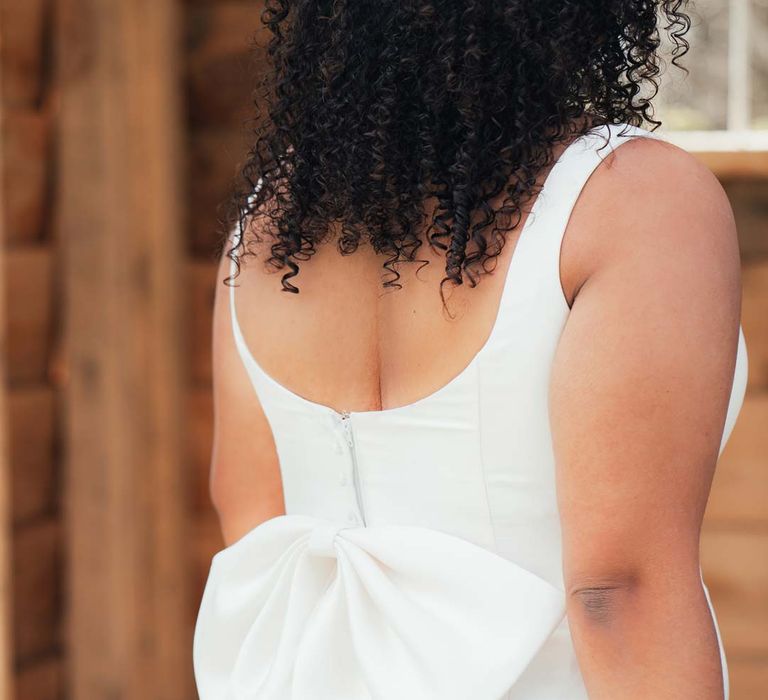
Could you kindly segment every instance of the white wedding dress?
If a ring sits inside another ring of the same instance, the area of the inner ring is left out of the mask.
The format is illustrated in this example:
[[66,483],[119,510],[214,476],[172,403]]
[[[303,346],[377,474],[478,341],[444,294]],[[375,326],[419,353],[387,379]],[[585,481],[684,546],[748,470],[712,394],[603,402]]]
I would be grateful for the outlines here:
[[[569,632],[561,564],[561,541],[547,400],[551,363],[569,311],[559,281],[560,243],[572,209],[585,182],[604,155],[630,137],[659,137],[644,129],[623,125],[597,128],[569,144],[548,175],[514,250],[493,331],[482,349],[454,379],[430,395],[405,406],[378,411],[341,413],[295,394],[264,373],[246,346],[235,315],[234,286],[230,291],[235,341],[274,434],[283,480],[286,515],[268,520],[213,557],[195,628],[193,655],[196,680],[201,700],[584,700],[587,696]],[[741,406],[746,385],[747,355],[741,331],[735,375],[721,446],[725,444]],[[727,670],[721,644],[726,698],[728,693]],[[611,145],[598,152],[608,135]]]

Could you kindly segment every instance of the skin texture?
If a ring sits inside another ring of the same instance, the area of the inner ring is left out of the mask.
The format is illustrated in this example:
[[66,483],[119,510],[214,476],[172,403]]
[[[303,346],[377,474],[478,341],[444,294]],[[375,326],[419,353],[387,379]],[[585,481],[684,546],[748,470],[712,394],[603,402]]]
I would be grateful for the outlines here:
[[564,542],[564,570],[568,596],[568,614],[577,654],[592,699],[718,700],[723,696],[721,670],[712,620],[699,579],[699,529],[717,457],[733,375],[740,309],[739,254],[732,211],[721,187],[711,173],[673,145],[633,141],[621,147],[610,169],[598,169],[577,205],[563,250],[570,280],[579,288],[554,362],[551,386],[551,419],[558,470],[558,493]]
[[[321,247],[302,273],[306,292],[296,296],[280,291],[279,273],[260,264],[269,254],[265,247],[260,258],[246,258],[236,281],[238,320],[249,348],[263,368],[280,383],[308,399],[343,410],[373,410],[407,404],[433,392],[467,365],[486,339],[497,314],[504,279],[521,228],[527,218],[527,211],[498,257],[498,274],[491,273],[475,288],[464,285],[450,290],[447,313],[437,291],[444,272],[439,253],[424,252],[434,261],[419,271],[416,263],[400,266],[402,289],[381,290],[381,257],[362,247],[353,256],[340,256],[332,245]],[[266,519],[284,512],[280,474],[271,431],[235,346],[231,324],[229,287],[222,283],[229,275],[230,258],[223,254],[218,268],[213,327],[214,439],[210,477],[211,497],[218,512],[225,541],[228,545]],[[556,146],[555,158],[562,152],[565,144]],[[328,337],[339,340],[330,346],[325,342]],[[537,179],[542,183],[548,172],[542,172]],[[313,348],[310,358],[304,349]],[[448,346],[452,352],[437,351]]]
[[[722,679],[714,629],[699,577],[699,533],[719,446],[733,374],[740,308],[739,256],[732,210],[716,178],[690,155],[668,144],[638,138],[621,146],[599,166],[583,190],[566,231],[561,254],[561,282],[572,309],[559,345],[552,376],[550,406],[563,534],[563,558],[570,628],[591,700],[721,700]],[[281,294],[274,278],[258,264],[244,265],[237,292],[240,322],[251,351],[270,374],[296,393],[337,408],[364,410],[401,405],[433,392],[461,370],[486,339],[497,312],[502,279],[513,253],[517,228],[499,258],[498,268],[477,287],[457,287],[448,300],[457,315],[453,322],[442,313],[438,287],[443,272],[439,265],[428,265],[415,277],[415,266],[402,268],[404,289],[381,293],[381,259],[364,249],[346,259],[324,248],[302,269],[302,295]],[[267,518],[284,513],[278,464],[270,429],[233,344],[229,312],[229,288],[219,283],[215,305],[214,358],[215,435],[211,469],[211,494],[228,545]],[[218,280],[227,277],[229,259],[224,256]],[[338,336],[343,341],[330,346],[323,339]],[[349,356],[338,357],[339,346],[349,347]],[[312,361],[301,353],[312,347]]]

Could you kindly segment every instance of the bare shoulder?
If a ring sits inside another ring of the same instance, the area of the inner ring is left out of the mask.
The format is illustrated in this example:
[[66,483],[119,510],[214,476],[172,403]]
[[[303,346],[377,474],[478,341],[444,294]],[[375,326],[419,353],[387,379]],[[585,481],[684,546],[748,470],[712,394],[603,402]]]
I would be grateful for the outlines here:
[[595,170],[584,188],[574,209],[563,244],[561,263],[561,275],[566,295],[571,303],[580,289],[590,278],[610,266],[632,265],[637,268],[645,268],[662,283],[697,286],[695,282],[733,294],[739,284],[740,266],[737,233],[732,209],[724,189],[713,173],[692,154],[662,139],[640,137],[626,140],[612,151],[605,150],[604,160]]

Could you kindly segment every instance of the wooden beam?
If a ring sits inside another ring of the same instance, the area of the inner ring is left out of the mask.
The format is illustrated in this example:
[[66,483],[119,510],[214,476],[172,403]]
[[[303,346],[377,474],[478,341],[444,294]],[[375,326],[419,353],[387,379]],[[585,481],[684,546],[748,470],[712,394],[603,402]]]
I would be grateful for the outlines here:
[[36,385],[10,391],[5,397],[9,430],[11,437],[9,449],[11,468],[11,498],[13,527],[18,528],[34,520],[56,512],[58,494],[55,432],[57,419],[55,390],[49,385]]
[[701,159],[714,173],[717,177],[723,180],[745,178],[752,178],[763,179],[768,178],[768,150],[766,151],[710,151],[694,152],[694,155]]
[[741,528],[723,528],[715,523],[711,525],[705,522],[702,532],[701,545],[701,558],[704,580],[708,586],[728,656],[768,660],[768,640],[765,634],[768,622],[768,531],[765,527]]
[[15,667],[17,672],[44,658],[57,655],[61,647],[61,625],[60,594],[63,587],[60,573],[62,557],[62,524],[58,517],[49,515],[35,520],[15,529],[12,564],[13,580],[14,621],[13,628]]
[[6,246],[7,285],[14,299],[23,299],[24,303],[10,304],[6,310],[6,323],[9,335],[7,347],[8,357],[7,378],[11,388],[28,387],[44,384],[48,379],[52,347],[54,322],[53,265],[53,248],[50,244],[42,245],[26,245],[15,247]]
[[58,229],[64,277],[66,458],[65,506],[68,553],[67,696],[70,700],[125,699],[187,700],[193,696],[185,514],[187,491],[182,465],[184,348],[182,338],[182,271],[180,157],[181,128],[178,7],[176,0],[57,0],[57,61],[60,96]]
[[5,107],[32,106],[38,102],[44,89],[44,64],[46,32],[45,24],[48,13],[48,0],[26,0],[19,2],[12,0],[0,0],[0,25],[3,29],[2,49],[3,59],[3,102]]
[[[7,219],[4,203],[4,175],[6,160],[5,128],[4,75],[4,60],[0,64],[0,699],[9,700],[14,697],[12,618],[12,578],[11,574],[12,538],[11,478],[8,420],[8,392],[6,303],[7,269],[5,256]],[[4,23],[0,28],[0,56],[4,56],[7,28]]]

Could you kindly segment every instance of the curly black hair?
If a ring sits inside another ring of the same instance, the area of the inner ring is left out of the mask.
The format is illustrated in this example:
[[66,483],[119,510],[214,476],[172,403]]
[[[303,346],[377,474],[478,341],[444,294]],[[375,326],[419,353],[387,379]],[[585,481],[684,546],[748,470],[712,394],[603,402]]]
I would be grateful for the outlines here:
[[[287,270],[282,276],[283,291],[299,292],[291,280],[337,226],[336,245],[342,254],[352,254],[363,241],[386,257],[384,287],[400,287],[396,264],[415,261],[423,241],[445,254],[444,283],[475,285],[502,249],[506,233],[520,222],[524,204],[538,191],[538,175],[553,162],[553,146],[603,124],[660,125],[651,108],[664,62],[659,51],[666,38],[674,66],[690,47],[684,36],[691,25],[682,0],[266,0],[260,19],[270,34],[266,54],[269,64],[255,92],[254,144],[242,168],[241,184],[235,187],[228,229],[240,231],[227,255],[238,264],[253,240],[271,239],[268,267]],[[425,228],[427,199],[436,203]],[[501,206],[490,205],[504,192]]]

